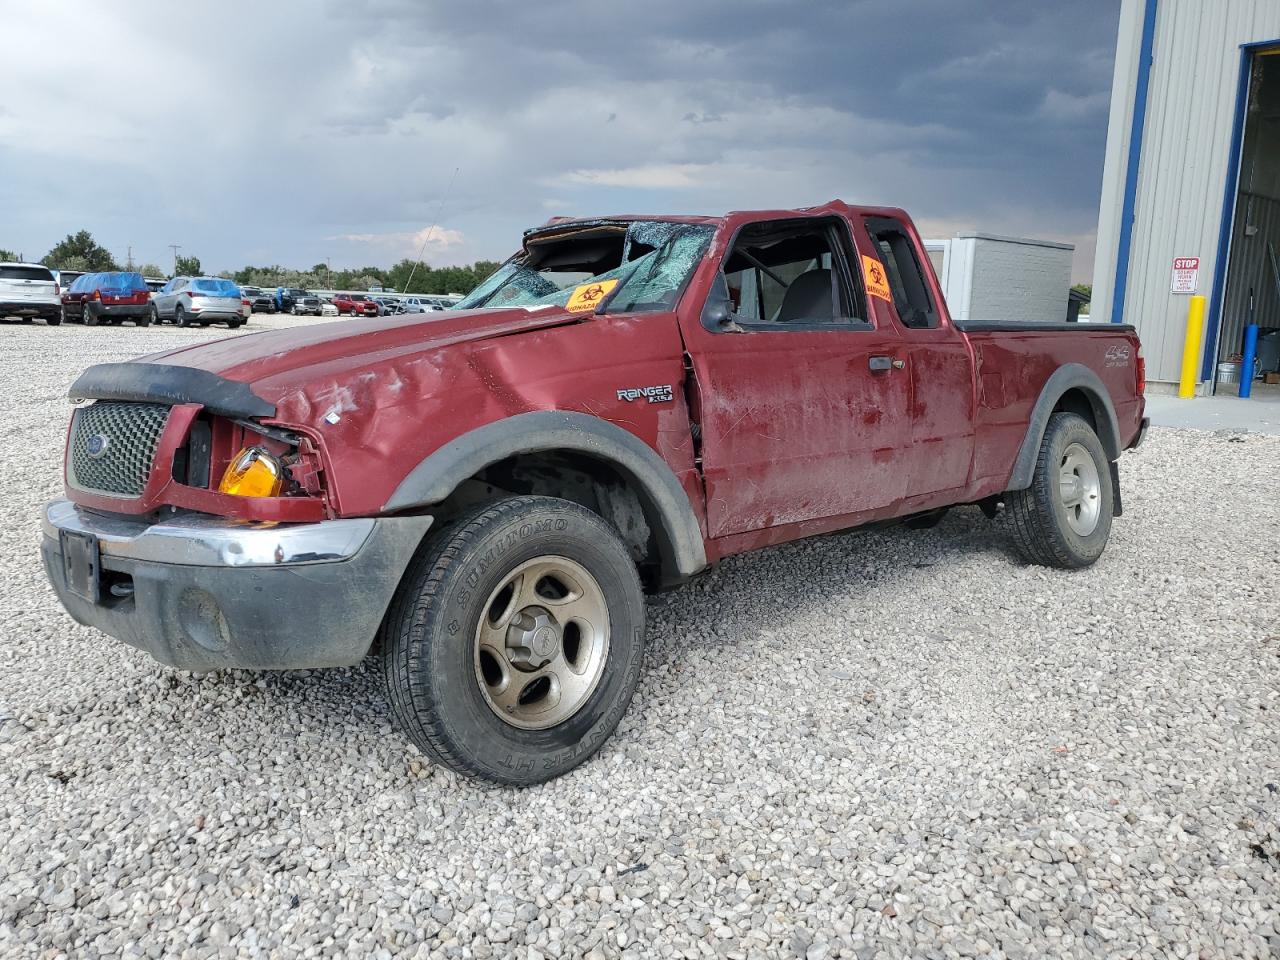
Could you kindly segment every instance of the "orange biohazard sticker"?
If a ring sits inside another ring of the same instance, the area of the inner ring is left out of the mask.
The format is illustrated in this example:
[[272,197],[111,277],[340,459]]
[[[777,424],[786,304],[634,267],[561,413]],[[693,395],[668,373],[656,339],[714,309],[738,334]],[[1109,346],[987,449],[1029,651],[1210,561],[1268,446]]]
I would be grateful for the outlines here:
[[892,296],[883,264],[879,260],[863,254],[862,261],[865,284],[869,294],[887,301],[892,302]]
[[618,283],[617,278],[608,280],[596,281],[581,285],[575,288],[566,305],[566,309],[572,312],[578,312],[593,311],[598,307],[605,297]]

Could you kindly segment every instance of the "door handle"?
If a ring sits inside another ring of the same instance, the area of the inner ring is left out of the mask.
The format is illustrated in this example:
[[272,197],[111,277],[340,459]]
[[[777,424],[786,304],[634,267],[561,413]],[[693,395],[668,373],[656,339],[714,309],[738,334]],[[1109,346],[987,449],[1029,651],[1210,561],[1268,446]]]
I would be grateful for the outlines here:
[[883,372],[892,369],[903,369],[905,366],[905,360],[882,355],[874,355],[869,357],[869,369],[874,372]]

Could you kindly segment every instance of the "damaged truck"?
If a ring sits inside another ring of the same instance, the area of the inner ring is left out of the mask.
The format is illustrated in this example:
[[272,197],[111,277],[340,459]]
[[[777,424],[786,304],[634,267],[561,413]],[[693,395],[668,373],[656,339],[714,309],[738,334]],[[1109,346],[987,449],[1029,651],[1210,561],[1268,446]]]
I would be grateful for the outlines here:
[[813,208],[696,216],[555,219],[526,233],[520,250],[450,312],[265,332],[89,368],[72,385],[63,497],[44,508],[42,552],[49,580],[71,616],[176,668],[278,670],[348,666],[378,656],[391,709],[409,738],[432,759],[463,774],[521,786],[559,776],[590,757],[612,733],[632,698],[645,660],[645,593],[679,587],[729,555],[874,522],[902,519],[928,524],[954,505],[974,505],[1007,527],[1011,545],[1029,562],[1070,570],[1096,562],[1121,511],[1118,459],[1144,437],[1144,366],[1131,326],[952,321],[914,225],[902,210],[831,203]]

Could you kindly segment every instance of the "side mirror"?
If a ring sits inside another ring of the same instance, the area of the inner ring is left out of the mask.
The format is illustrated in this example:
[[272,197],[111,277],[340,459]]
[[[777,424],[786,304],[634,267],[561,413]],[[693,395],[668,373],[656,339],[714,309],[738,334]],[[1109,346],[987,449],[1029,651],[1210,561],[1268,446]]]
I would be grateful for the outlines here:
[[729,295],[727,284],[722,273],[718,273],[709,292],[701,314],[701,321],[705,329],[717,332],[745,332],[737,322],[733,303]]

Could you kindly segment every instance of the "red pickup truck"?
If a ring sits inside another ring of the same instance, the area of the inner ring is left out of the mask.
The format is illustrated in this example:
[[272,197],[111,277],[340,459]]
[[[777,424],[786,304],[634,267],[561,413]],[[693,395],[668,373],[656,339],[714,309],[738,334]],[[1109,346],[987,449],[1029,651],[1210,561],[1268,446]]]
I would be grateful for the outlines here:
[[334,296],[332,301],[340,316],[345,315],[378,316],[380,312],[378,303],[362,294],[345,294],[339,293]]
[[70,615],[180,668],[290,669],[350,665],[378,653],[394,713],[421,750],[457,771],[515,785],[547,780],[583,762],[613,730],[635,691],[645,648],[643,592],[678,586],[728,555],[892,517],[928,525],[951,505],[974,505],[1007,525],[1012,545],[1031,563],[1078,568],[1099,558],[1121,505],[1116,460],[1144,437],[1144,367],[1130,326],[951,321],[914,226],[902,210],[831,203],[820,207],[699,217],[560,218],[528,232],[519,251],[450,313],[276,331],[187,347],[134,362],[92,366],[73,384],[63,498],[45,507],[43,553],[49,578]]

